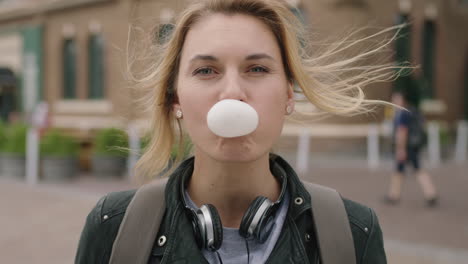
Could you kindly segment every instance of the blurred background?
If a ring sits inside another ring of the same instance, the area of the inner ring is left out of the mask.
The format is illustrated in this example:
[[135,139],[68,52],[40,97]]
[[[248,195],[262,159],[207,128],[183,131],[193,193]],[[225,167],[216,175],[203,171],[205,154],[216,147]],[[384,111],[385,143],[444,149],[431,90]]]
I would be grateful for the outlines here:
[[[138,158],[138,150],[145,147],[144,131],[149,119],[140,111],[135,92],[129,88],[125,75],[127,43],[130,24],[139,24],[153,35],[146,35],[156,43],[163,43],[169,37],[175,17],[191,1],[147,0],[0,0],[0,210],[0,263],[72,263],[85,218],[100,196],[108,192],[138,187],[130,169]],[[466,263],[468,258],[468,166],[467,162],[468,76],[468,0],[288,0],[291,10],[300,18],[320,47],[353,33],[357,40],[395,25],[407,23],[385,53],[367,59],[366,63],[394,62],[403,65],[409,63],[419,67],[410,75],[415,80],[411,86],[401,78],[395,81],[370,85],[366,90],[368,98],[390,101],[392,91],[414,90],[426,119],[428,142],[423,152],[423,165],[433,177],[440,196],[438,207],[427,208],[415,177],[406,176],[401,203],[392,206],[382,202],[393,168],[391,147],[393,108],[381,107],[371,115],[348,118],[334,117],[312,122],[286,122],[283,134],[274,151],[284,156],[305,179],[333,187],[349,198],[365,204],[376,210],[382,226],[389,263],[408,264],[439,264]],[[313,111],[314,106],[300,102],[296,107],[301,111]],[[393,36],[389,33],[375,37],[374,44]]]

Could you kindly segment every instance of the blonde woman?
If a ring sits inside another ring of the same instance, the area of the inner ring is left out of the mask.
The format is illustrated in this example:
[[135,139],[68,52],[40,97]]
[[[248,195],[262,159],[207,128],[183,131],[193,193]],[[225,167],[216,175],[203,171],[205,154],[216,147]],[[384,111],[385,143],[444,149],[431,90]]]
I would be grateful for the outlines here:
[[[193,143],[193,157],[182,162],[170,175],[165,190],[165,203],[164,214],[156,236],[151,241],[151,251],[145,263],[319,263],[321,257],[316,237],[316,227],[310,211],[312,201],[303,184],[290,166],[279,156],[270,153],[271,148],[280,136],[285,118],[294,111],[294,85],[322,111],[337,114],[350,114],[366,112],[371,101],[365,101],[360,87],[370,81],[390,77],[378,69],[365,69],[367,75],[326,84],[326,74],[348,64],[347,62],[322,68],[318,64],[321,58],[312,59],[307,56],[298,37],[300,25],[287,7],[279,1],[253,0],[208,0],[197,2],[186,9],[177,20],[171,37],[159,53],[147,75],[137,79],[141,87],[148,89],[148,102],[153,112],[152,125],[153,136],[137,167],[137,172],[144,176],[159,175],[167,165],[173,145],[178,144],[176,124],[181,124]],[[101,199],[89,215],[81,238],[75,263],[108,263],[113,251],[113,244],[129,204],[136,191],[128,191],[110,194]],[[343,198],[355,252],[355,263],[386,264],[381,230],[376,215],[372,209]],[[215,233],[210,233],[199,223],[208,220]],[[256,213],[264,207],[268,208],[258,219]],[[232,117],[232,112],[239,113],[241,121]],[[334,54],[336,48],[323,56]],[[254,227],[248,224],[259,220]],[[334,254],[341,254],[338,247]]]

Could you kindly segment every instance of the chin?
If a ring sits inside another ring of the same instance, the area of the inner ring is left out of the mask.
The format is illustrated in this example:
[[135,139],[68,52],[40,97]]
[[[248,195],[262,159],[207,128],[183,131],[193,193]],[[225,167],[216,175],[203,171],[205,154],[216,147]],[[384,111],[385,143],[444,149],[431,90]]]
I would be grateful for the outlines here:
[[238,137],[226,139],[224,138],[220,140],[219,144],[217,144],[216,148],[213,152],[213,158],[220,161],[227,162],[249,162],[257,160],[261,157],[263,152],[259,149],[262,148],[254,142],[251,137]]
[[259,159],[259,155],[255,155],[244,153],[224,153],[216,155],[212,158],[220,162],[229,163],[248,163],[253,162]]

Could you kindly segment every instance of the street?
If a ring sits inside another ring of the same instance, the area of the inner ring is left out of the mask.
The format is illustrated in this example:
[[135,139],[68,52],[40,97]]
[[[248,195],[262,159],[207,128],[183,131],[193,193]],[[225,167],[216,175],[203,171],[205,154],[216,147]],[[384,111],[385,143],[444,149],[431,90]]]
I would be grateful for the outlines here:
[[[309,173],[304,179],[335,188],[344,196],[372,207],[377,213],[384,235],[388,264],[455,264],[464,263],[468,258],[468,205],[466,196],[468,185],[467,165],[447,163],[436,169],[431,170],[440,193],[439,207],[427,208],[422,197],[422,193],[414,177],[407,178],[400,204],[393,206],[383,204],[381,200],[387,185],[388,175],[391,171],[391,162],[383,163],[378,170],[367,170],[365,160],[343,160],[320,157],[311,157]],[[0,219],[1,232],[0,241],[0,263],[41,263],[54,264],[73,263],[74,256],[79,238],[86,216],[99,198],[107,192],[135,188],[129,181],[120,179],[105,179],[99,180],[90,175],[81,175],[71,182],[55,183],[42,183],[36,186],[31,186],[18,179],[0,178],[0,208],[2,212]],[[291,164],[295,162],[292,154],[282,153]]]

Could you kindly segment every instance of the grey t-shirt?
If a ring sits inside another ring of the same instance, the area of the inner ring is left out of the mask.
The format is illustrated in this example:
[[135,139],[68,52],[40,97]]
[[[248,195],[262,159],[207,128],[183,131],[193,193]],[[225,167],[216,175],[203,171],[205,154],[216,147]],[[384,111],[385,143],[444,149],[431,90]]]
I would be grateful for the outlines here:
[[[287,214],[289,202],[289,197],[288,192],[286,192],[274,220],[275,224],[271,233],[265,242],[262,244],[250,239],[246,245],[246,239],[241,236],[236,228],[229,228],[223,227],[223,241],[221,247],[218,252],[222,260],[223,264],[241,264],[245,263],[258,264],[266,262],[274,247],[277,241],[283,226]],[[203,248],[202,252],[204,256],[210,264],[216,264],[220,263],[217,254]],[[187,191],[186,190],[185,195],[189,206],[194,209],[199,209],[191,199]],[[249,250],[250,263],[248,260],[247,245]]]

